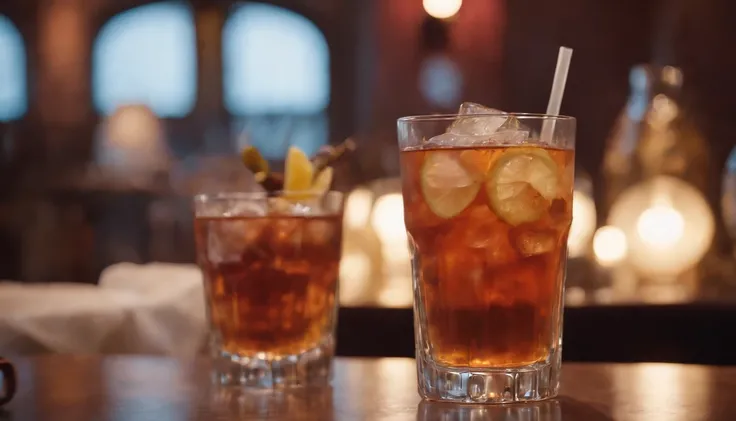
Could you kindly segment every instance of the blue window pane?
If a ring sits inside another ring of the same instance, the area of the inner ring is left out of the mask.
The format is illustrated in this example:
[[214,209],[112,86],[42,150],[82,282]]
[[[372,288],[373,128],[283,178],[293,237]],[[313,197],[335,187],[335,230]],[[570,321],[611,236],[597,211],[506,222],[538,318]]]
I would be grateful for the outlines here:
[[444,55],[438,55],[427,58],[422,64],[419,80],[421,92],[425,98],[431,105],[446,109],[453,109],[459,106],[462,88],[463,79],[462,74],[458,66],[451,58]]
[[164,117],[183,117],[192,110],[196,97],[196,40],[193,14],[185,4],[176,2],[162,2],[135,8],[113,17],[101,30],[94,46],[93,55],[93,97],[95,105],[101,113],[110,114],[121,104],[141,104],[149,106],[157,115]]
[[734,147],[734,148],[731,152],[728,158],[727,157],[726,168],[727,172],[736,175],[736,147]]
[[24,115],[27,109],[28,103],[26,84],[26,64],[24,46],[22,38],[16,27],[7,17],[0,15],[0,121],[10,121],[18,119]]
[[329,50],[323,34],[312,22],[300,15],[283,8],[264,4],[250,3],[238,7],[226,23],[223,34],[224,85],[226,107],[234,115],[245,115],[275,113],[309,114],[324,111],[329,101],[330,92],[329,81]]

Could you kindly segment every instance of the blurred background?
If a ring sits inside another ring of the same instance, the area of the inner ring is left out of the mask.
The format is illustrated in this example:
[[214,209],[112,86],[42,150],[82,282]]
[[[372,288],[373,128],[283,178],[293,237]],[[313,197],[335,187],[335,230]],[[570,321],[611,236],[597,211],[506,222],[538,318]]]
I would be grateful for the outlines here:
[[545,112],[559,45],[575,49],[561,113],[578,118],[576,186],[567,291],[566,358],[578,360],[662,360],[735,364],[733,325],[736,321],[736,263],[732,247],[736,234],[736,118],[736,61],[728,47],[736,44],[736,3],[725,0],[626,0],[610,2],[515,0],[286,0],[255,2],[216,0],[166,1],[130,0],[2,0],[0,12],[0,278],[25,284],[67,283],[97,285],[105,268],[120,262],[194,263],[194,248],[190,197],[197,192],[249,189],[253,183],[236,154],[246,144],[256,145],[277,168],[290,144],[311,152],[353,136],[361,149],[336,168],[336,188],[348,192],[341,283],[340,354],[413,356],[410,272],[402,212],[395,119],[405,115],[455,111],[462,101],[474,101],[506,111]]

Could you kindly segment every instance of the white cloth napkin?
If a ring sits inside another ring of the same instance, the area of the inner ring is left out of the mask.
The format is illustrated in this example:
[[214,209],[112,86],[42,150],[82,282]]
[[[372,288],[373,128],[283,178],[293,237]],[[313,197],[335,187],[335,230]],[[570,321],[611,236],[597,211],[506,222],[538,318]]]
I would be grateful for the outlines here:
[[89,353],[106,353],[111,354],[130,353],[191,356],[202,351],[206,336],[206,324],[201,274],[196,266],[155,263],[143,265],[121,263],[109,267],[102,272],[98,286],[77,284],[24,284],[0,281],[0,353],[17,354],[48,352],[84,354]]

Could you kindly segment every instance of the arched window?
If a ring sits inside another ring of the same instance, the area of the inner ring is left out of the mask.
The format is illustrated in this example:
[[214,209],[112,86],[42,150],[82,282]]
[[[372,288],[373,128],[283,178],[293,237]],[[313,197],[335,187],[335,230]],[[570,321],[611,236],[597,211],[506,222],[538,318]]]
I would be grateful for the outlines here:
[[134,8],[117,15],[104,25],[95,41],[93,53],[93,97],[95,106],[100,112],[109,115],[122,105],[144,105],[150,107],[159,117],[183,117],[192,110],[196,97],[196,39],[193,13],[186,4],[178,2],[161,2]]
[[223,34],[224,97],[227,110],[239,119],[239,130],[243,131],[242,143],[249,143],[259,147],[264,155],[271,158],[281,158],[290,144],[298,146],[311,154],[327,141],[327,120],[325,111],[329,102],[330,94],[329,51],[325,37],[315,24],[303,16],[280,7],[257,3],[249,3],[237,7],[225,24]]
[[6,17],[0,14],[0,121],[9,121],[16,120],[23,116],[27,110],[28,104],[26,80],[26,61],[24,44],[21,35],[13,23]]

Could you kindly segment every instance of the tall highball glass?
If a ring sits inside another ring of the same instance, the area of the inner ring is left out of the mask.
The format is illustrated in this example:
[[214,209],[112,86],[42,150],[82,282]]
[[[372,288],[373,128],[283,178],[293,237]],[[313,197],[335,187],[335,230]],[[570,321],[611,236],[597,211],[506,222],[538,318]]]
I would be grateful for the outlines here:
[[406,226],[412,255],[416,355],[420,396],[430,400],[476,403],[499,403],[542,400],[557,395],[561,363],[563,299],[567,253],[567,239],[571,223],[574,170],[575,119],[570,117],[526,114],[491,113],[487,114],[438,115],[407,117],[397,120]]

